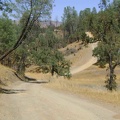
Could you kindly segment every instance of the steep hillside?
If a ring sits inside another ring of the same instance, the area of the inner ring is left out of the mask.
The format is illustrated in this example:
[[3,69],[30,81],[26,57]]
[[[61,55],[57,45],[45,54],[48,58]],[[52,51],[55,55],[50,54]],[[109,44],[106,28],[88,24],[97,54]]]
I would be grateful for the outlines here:
[[[77,73],[86,69],[92,65],[97,62],[97,58],[96,58],[92,56],[93,52],[92,52],[95,47],[97,47],[97,42],[95,43],[89,44],[86,46],[85,46],[80,42],[75,42],[73,43],[68,45],[64,48],[60,49],[60,50],[65,56],[66,60],[68,60],[72,63],[71,68],[71,73],[73,74]],[[90,37],[91,38],[93,38],[94,37],[91,32],[86,32],[86,35]]]
[[15,71],[11,69],[0,64],[0,87],[4,87],[2,86],[7,87],[9,85],[10,85],[15,82],[18,81],[20,81],[18,77],[16,76]]
[[[93,57],[92,55],[92,51],[97,45],[97,43],[90,44],[86,47],[83,47],[80,43],[80,42],[78,43],[74,43],[70,45],[65,48],[64,47],[64,51],[69,52],[67,51],[72,51],[72,53],[68,55],[65,56],[66,59],[71,61],[72,65],[71,66],[71,73],[74,74],[83,70],[86,69],[92,65],[97,62],[97,58]],[[61,51],[63,51],[62,49]]]

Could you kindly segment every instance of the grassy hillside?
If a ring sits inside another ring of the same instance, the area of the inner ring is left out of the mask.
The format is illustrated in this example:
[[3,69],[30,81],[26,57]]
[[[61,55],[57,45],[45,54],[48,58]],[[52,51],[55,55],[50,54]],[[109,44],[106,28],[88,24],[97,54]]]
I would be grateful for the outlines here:
[[[70,80],[64,79],[60,77],[61,78],[53,78],[53,82],[51,82],[48,86],[55,89],[63,90],[71,92],[77,94],[81,95],[98,100],[108,103],[117,104],[115,105],[120,105],[120,77],[119,72],[120,74],[120,70],[119,66],[116,70],[117,79],[116,82],[118,83],[118,87],[117,91],[110,92],[105,88],[105,84],[106,76],[108,73],[105,68],[99,68],[98,66],[94,65],[93,65],[82,71],[72,75],[72,77]],[[64,54],[66,50],[75,49],[77,50],[76,52],[69,55],[65,56],[67,60],[69,60],[73,63],[71,69],[74,69],[81,66],[87,62],[90,58],[92,54],[92,50],[90,46],[89,46],[85,48],[83,47],[82,49],[78,50],[77,49],[79,48],[81,44],[77,42],[76,42],[67,46],[67,47],[60,50],[60,52],[61,50]]]
[[7,67],[0,64],[0,87],[7,87],[7,86],[12,84],[13,83],[20,80],[19,79],[15,74],[15,71]]

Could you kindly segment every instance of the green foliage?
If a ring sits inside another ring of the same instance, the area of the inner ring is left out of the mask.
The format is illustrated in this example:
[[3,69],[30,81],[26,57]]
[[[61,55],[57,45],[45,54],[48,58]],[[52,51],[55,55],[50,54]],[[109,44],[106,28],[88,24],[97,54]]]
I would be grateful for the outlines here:
[[[54,26],[51,24],[47,30],[44,29],[43,32],[40,26],[40,21],[50,17],[50,13],[52,8],[53,0],[23,0],[19,0],[8,2],[3,1],[0,0],[0,8],[3,12],[4,17],[0,19],[0,56],[1,54],[0,61],[4,64],[8,65],[13,68],[19,73],[23,75],[24,75],[25,67],[28,64],[35,64],[40,65],[40,66],[44,73],[46,73],[51,72],[52,76],[55,73],[60,76],[64,76],[68,78],[70,78],[70,63],[64,59],[63,55],[57,50],[59,46],[64,43],[59,42],[61,41],[53,34]],[[9,16],[7,12],[11,12],[7,10],[12,10],[13,12],[12,16],[16,17],[19,21],[17,24],[8,18],[7,16]],[[72,14],[76,14],[75,12]]]
[[0,53],[2,56],[2,53],[8,49],[14,44],[17,37],[16,30],[15,29],[16,25],[14,24],[13,23],[10,19],[2,17],[1,19],[0,17]]
[[0,11],[7,12],[12,12],[12,10],[9,6],[10,1],[8,0],[0,0]]
[[[111,77],[108,77],[110,75],[107,75],[107,79],[105,82],[106,83],[106,87],[107,89],[112,91],[113,89],[116,90],[117,86],[117,84],[115,80],[116,80],[116,75],[115,74],[111,74]],[[112,83],[111,81],[112,78]]]
[[[116,66],[120,65],[120,0],[113,0],[113,2],[110,2],[110,0],[101,0],[99,5],[100,9],[100,10],[97,14],[97,11],[95,7],[91,10],[90,8],[86,8],[85,10],[80,11],[79,16],[75,17],[76,21],[72,23],[72,17],[73,15],[71,11],[74,11],[74,9],[70,7],[66,7],[64,10],[63,19],[63,24],[65,39],[69,40],[68,41],[68,43],[73,42],[77,40],[82,40],[82,42],[85,46],[86,45],[89,43],[90,43],[98,41],[98,47],[94,49],[93,54],[95,56],[98,58],[99,65],[102,67],[105,67],[108,63],[109,73],[106,84],[106,87],[110,90],[116,89],[117,86],[115,81],[116,77],[114,73]],[[85,33],[89,31],[93,34],[94,38],[89,38]],[[72,31],[72,26],[76,27],[74,28],[76,29]],[[77,28],[76,26],[77,24]]]
[[92,12],[92,14],[97,14],[97,11],[95,7],[93,7]]
[[66,32],[64,36],[67,36],[68,34],[68,36],[72,34],[76,31],[77,27],[77,24],[78,16],[77,12],[74,7],[71,7],[69,6],[64,8],[64,13],[62,18],[63,24],[63,28],[65,32],[66,30]]
[[64,37],[66,40],[67,41],[68,39],[68,43],[74,42],[75,41],[79,41],[80,39],[84,40],[83,43],[85,43],[85,44],[89,42],[90,40],[90,42],[94,41],[92,40],[88,37],[86,37],[88,36],[84,37],[86,40],[82,39],[83,37],[83,35],[86,32],[91,30],[91,27],[93,23],[93,20],[95,16],[97,13],[97,11],[95,7],[94,7],[92,11],[91,10],[90,8],[86,8],[85,10],[80,11],[79,16],[78,14],[74,7],[72,8],[68,6],[69,7],[65,7],[64,9],[64,13],[62,19],[63,25],[62,23],[64,33]]
[[[93,54],[95,56],[97,56],[100,66],[104,66],[108,63],[109,73],[106,83],[106,87],[110,90],[116,89],[117,85],[116,84],[116,76],[114,72],[116,66],[120,65],[120,0],[115,0],[111,3],[107,0],[101,0],[99,6],[101,9],[101,11],[97,13],[97,11],[95,7],[91,10],[89,7],[84,10],[80,11],[79,16],[74,7],[69,6],[64,8],[64,12],[62,20],[63,22],[61,28],[64,32],[64,38],[61,43],[60,38],[57,38],[53,32],[55,26],[50,25],[48,29],[41,29],[39,21],[43,20],[47,17],[50,17],[50,13],[52,8],[53,0],[18,0],[9,2],[9,1],[0,0],[0,11],[3,12],[3,16],[0,20],[0,56],[1,54],[0,60],[3,60],[5,57],[5,64],[9,64],[13,67],[14,66],[16,70],[20,73],[24,71],[26,64],[31,64],[35,63],[41,66],[42,70],[46,73],[51,72],[52,75],[56,74],[61,76],[70,77],[70,63],[64,59],[63,55],[56,49],[68,43],[76,41],[82,40],[83,44],[87,45],[89,43],[98,41],[98,47],[94,49]],[[8,13],[13,11],[14,16],[21,21],[17,24],[8,18]],[[94,35],[94,39],[88,37],[85,32],[89,31]]]
[[116,75],[114,73],[115,68],[120,64],[120,38],[120,23],[119,21],[120,19],[118,15],[119,13],[119,7],[118,7],[120,4],[117,4],[117,5],[114,3],[108,5],[107,1],[102,1],[105,3],[103,3],[105,7],[104,7],[105,9],[98,13],[98,15],[96,17],[96,21],[94,25],[92,26],[93,28],[92,32],[93,31],[95,38],[96,39],[101,42],[98,43],[98,47],[94,49],[93,54],[93,55],[98,57],[99,64],[102,66],[108,64],[109,72],[110,73],[108,79],[107,77],[106,86],[109,90],[116,90],[116,83],[115,78],[116,80]]
[[77,30],[81,33],[81,32],[85,32],[89,31],[89,26],[91,25],[89,25],[91,21],[92,16],[91,18],[91,12],[90,8],[86,8],[85,10],[80,11],[79,16],[78,22],[78,26]]
[[[70,73],[70,63],[64,59],[63,55],[57,50],[58,48],[57,49],[57,44],[59,44],[59,40],[57,39],[53,33],[53,32],[48,29],[44,34],[40,34],[37,40],[38,45],[37,43],[36,48],[35,50],[33,47],[32,53],[32,57],[36,63],[37,64],[41,67],[42,71],[42,72],[46,73],[51,72],[51,73],[53,76],[55,72],[58,76],[63,76],[69,78],[71,76]],[[33,43],[36,44],[36,43],[37,42]]]
[[[29,35],[30,31],[31,33],[32,28],[36,22],[42,18],[42,19],[50,15],[50,12],[52,8],[52,5],[53,1],[51,0],[34,0],[36,1],[32,0],[30,1],[26,0],[22,1],[24,0],[17,0],[12,2],[11,1],[11,5],[10,3],[9,6],[14,12],[14,16],[19,15],[17,18],[17,19],[23,17],[23,19],[26,17],[25,22],[23,22],[23,26],[21,31],[20,31],[18,39],[17,39],[15,44],[0,57],[0,61],[1,61],[11,53],[15,50],[26,40]],[[21,20],[23,21],[25,20]]]
[[44,47],[40,49],[36,52],[35,50],[33,53],[33,55],[37,64],[40,65],[40,66],[44,73],[52,72],[51,73],[53,76],[54,74],[55,73],[60,76],[63,76],[70,77],[70,63],[65,60],[63,56],[59,51],[51,49],[52,48],[44,48]]

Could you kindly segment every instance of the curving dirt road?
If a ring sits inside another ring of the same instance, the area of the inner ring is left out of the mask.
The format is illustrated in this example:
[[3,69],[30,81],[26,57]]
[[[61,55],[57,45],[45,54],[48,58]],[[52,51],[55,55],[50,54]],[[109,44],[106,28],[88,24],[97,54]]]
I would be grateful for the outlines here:
[[76,61],[77,64],[72,67],[71,68],[71,74],[73,74],[77,73],[86,69],[92,65],[97,62],[97,58],[93,57],[92,55],[92,51],[96,46],[97,48],[97,43],[91,43],[93,44],[89,44],[88,47],[89,48],[84,48],[83,47],[83,51],[85,51],[84,49],[87,49],[86,52],[87,53],[82,54],[82,57],[79,57],[78,61]]
[[37,83],[24,83],[22,82],[15,86],[14,89],[16,92],[12,94],[2,94],[0,97],[1,102],[0,103],[0,120],[115,120],[114,117],[117,114],[107,109],[100,106],[94,104],[88,101],[81,99],[80,98],[73,95],[64,93],[58,92],[45,88],[44,85],[41,85],[40,82],[39,80]]

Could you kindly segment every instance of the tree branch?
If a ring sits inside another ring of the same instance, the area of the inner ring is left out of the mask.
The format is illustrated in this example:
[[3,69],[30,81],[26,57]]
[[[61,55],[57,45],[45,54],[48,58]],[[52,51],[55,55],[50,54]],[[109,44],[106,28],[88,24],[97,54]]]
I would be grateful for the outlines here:
[[[29,24],[32,13],[32,7],[29,15],[26,21],[26,23],[23,29],[19,38],[12,48],[10,49],[0,57],[0,61],[1,61],[11,53],[20,46],[26,37],[28,33],[27,31],[29,27]],[[32,6],[32,0],[31,1],[31,8]]]

